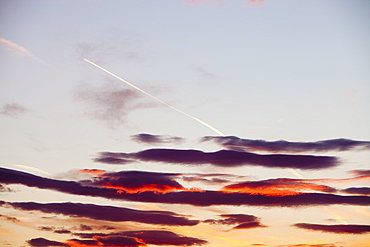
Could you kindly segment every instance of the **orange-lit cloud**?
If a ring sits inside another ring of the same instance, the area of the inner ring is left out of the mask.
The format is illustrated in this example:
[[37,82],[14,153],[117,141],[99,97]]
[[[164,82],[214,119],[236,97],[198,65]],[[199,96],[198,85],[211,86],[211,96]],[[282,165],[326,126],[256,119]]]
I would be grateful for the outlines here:
[[250,181],[226,186],[221,190],[228,193],[232,193],[236,192],[241,193],[246,193],[255,195],[278,196],[283,196],[298,195],[304,193],[301,191],[310,191],[331,192],[335,192],[336,190],[328,186],[305,182],[300,180],[294,179],[269,179],[271,180],[255,181]]
[[1,38],[0,39],[0,44],[8,50],[17,55],[23,56],[27,56],[31,57],[36,58],[34,55],[25,48],[9,40],[8,40]]

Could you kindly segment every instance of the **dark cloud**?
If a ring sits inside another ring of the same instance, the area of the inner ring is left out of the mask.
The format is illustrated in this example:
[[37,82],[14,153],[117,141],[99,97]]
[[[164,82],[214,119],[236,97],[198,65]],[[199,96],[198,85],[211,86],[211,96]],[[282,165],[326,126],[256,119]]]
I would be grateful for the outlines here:
[[167,143],[175,144],[179,144],[183,142],[184,140],[183,138],[179,137],[164,135],[155,135],[143,133],[141,134],[139,134],[131,136],[133,140],[140,143],[155,144],[169,144]]
[[65,229],[62,229],[58,230],[54,230],[54,233],[61,234],[69,234],[72,232],[69,230]]
[[248,229],[261,227],[265,227],[267,226],[261,224],[260,222],[260,218],[257,217],[252,215],[240,214],[224,214],[219,216],[223,217],[224,218],[219,220],[211,219],[209,219],[202,222],[206,223],[215,224],[233,225],[238,224],[232,229]]
[[253,221],[255,222],[248,222],[240,224],[239,225],[234,227],[233,229],[250,229],[255,228],[266,227],[268,227],[264,225],[257,221]]
[[148,104],[141,103],[137,100],[142,97],[142,94],[133,89],[122,89],[121,84],[107,83],[100,87],[95,87],[89,84],[81,84],[73,92],[74,99],[80,102],[85,103],[86,107],[85,112],[86,115],[105,122],[111,127],[115,127],[123,123],[127,114],[133,110],[141,108],[153,107],[157,105],[152,103]]
[[7,204],[19,210],[32,211],[39,211],[45,213],[49,213],[66,215],[72,217],[84,217],[97,220],[103,220],[117,222],[130,221],[150,224],[182,226],[186,225],[189,226],[195,225],[199,223],[199,221],[191,220],[172,212],[166,211],[143,211],[119,207],[107,206],[101,206],[92,204],[72,203],[46,203],[44,204],[32,202],[8,202]]
[[118,159],[122,159],[125,164],[128,160],[137,161],[160,162],[173,164],[198,165],[209,164],[224,167],[236,167],[250,165],[274,168],[291,168],[309,170],[330,168],[338,165],[338,161],[336,157],[328,156],[298,155],[278,154],[270,154],[266,155],[230,150],[222,150],[214,152],[205,152],[198,150],[159,149],[150,149],[134,153],[121,153],[103,152],[99,158],[95,159],[95,161],[103,162],[105,159],[114,158],[116,163]]
[[[367,196],[348,196],[320,193],[304,193],[296,195],[284,196],[275,196],[255,195],[243,193],[227,193],[220,191],[184,191],[164,193],[157,193],[152,191],[148,191],[133,194],[127,193],[117,193],[116,189],[93,187],[83,186],[80,182],[49,179],[27,173],[4,168],[0,168],[0,182],[8,184],[21,184],[31,187],[36,187],[42,189],[48,189],[70,194],[97,197],[101,197],[110,199],[157,203],[181,204],[185,204],[197,206],[226,205],[244,205],[255,206],[282,207],[324,205],[349,205],[370,206],[370,198]],[[0,205],[5,204],[5,202],[0,202]]]
[[15,217],[3,215],[0,214],[0,219],[2,219],[13,222],[19,222],[19,220]]
[[367,195],[370,195],[370,188],[368,187],[353,187],[349,188],[346,189],[342,190],[341,191],[341,192],[349,194]]
[[316,224],[302,223],[298,223],[293,225],[295,227],[302,229],[317,231],[326,232],[326,233],[345,234],[362,234],[369,233],[370,231],[370,225],[349,225],[351,224],[345,225],[328,225]]
[[9,116],[14,117],[16,117],[29,111],[30,110],[21,105],[16,103],[14,103],[4,104],[0,111],[0,114]]
[[86,182],[87,185],[100,186],[102,187],[119,189],[124,191],[127,193],[134,193],[146,191],[153,191],[161,193],[177,190],[184,190],[186,189],[173,179],[180,174],[164,173],[149,172],[139,171],[122,171],[120,172],[110,172],[101,174],[97,177],[90,183]]
[[136,239],[142,243],[156,245],[171,245],[184,246],[203,245],[207,243],[207,241],[201,239],[179,235],[175,233],[170,231],[158,230],[145,230],[143,231],[128,231],[113,233],[106,234],[100,233],[76,233],[75,235],[81,238],[88,238],[86,239],[92,238],[98,240],[99,242],[103,239],[115,239],[119,241],[120,240],[115,238],[119,237],[130,237]]
[[237,150],[259,151],[276,152],[315,152],[338,151],[345,151],[358,148],[366,149],[370,149],[370,141],[359,141],[341,138],[339,139],[324,140],[315,142],[289,142],[284,140],[274,141],[255,140],[247,139],[243,139],[233,136],[222,137],[218,136],[207,136],[203,138],[202,137],[202,141],[213,141],[227,148]]
[[248,222],[252,222],[257,221],[260,219],[257,217],[252,215],[240,214],[221,214],[223,215],[219,215],[224,218],[222,219],[217,220],[211,219],[209,219],[202,222],[213,224],[221,224],[230,225],[243,223]]
[[230,192],[236,192],[254,194],[258,194],[270,196],[281,196],[301,194],[303,190],[304,191],[317,191],[329,193],[334,193],[338,191],[333,188],[328,186],[315,183],[308,182],[303,179],[295,179],[280,178],[276,179],[271,179],[259,181],[249,181],[228,185],[223,188],[223,191]]
[[49,240],[44,238],[39,237],[41,238],[35,238],[27,241],[29,245],[33,246],[42,247],[46,247],[63,246],[70,246],[66,244],[61,242]]

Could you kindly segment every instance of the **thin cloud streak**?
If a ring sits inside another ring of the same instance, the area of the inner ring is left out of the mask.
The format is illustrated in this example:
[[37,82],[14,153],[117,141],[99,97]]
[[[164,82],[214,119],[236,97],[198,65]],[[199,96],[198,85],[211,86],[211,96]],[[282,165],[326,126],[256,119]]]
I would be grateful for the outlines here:
[[295,227],[308,230],[317,231],[328,233],[341,234],[362,234],[369,233],[370,231],[370,225],[352,225],[348,224],[344,225],[328,225],[318,224],[302,223],[298,223],[293,225]]
[[291,142],[283,140],[275,141],[256,140],[246,139],[242,139],[238,137],[234,136],[221,137],[217,136],[206,136],[201,139],[202,142],[208,141],[212,141],[217,143],[226,148],[238,150],[256,151],[277,152],[288,152],[292,153],[307,152],[319,152],[336,151],[363,150],[370,150],[370,141],[359,141],[341,138],[337,139],[325,140],[313,142]]

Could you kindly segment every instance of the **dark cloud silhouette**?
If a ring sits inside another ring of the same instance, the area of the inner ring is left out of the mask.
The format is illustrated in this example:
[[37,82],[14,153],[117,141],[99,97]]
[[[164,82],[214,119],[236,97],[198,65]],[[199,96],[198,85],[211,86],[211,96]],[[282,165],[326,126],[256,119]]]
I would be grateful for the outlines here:
[[234,227],[233,229],[250,229],[255,228],[266,227],[268,227],[264,225],[257,221],[253,221],[255,222],[248,222],[240,224]]
[[27,241],[29,245],[33,246],[42,247],[66,246],[70,246],[66,244],[61,242],[49,240],[44,238],[39,237],[41,238],[35,238]]
[[20,104],[14,103],[4,104],[0,111],[0,114],[9,116],[14,117],[16,117],[29,111],[30,110]]
[[223,217],[223,219],[216,220],[214,219],[209,219],[202,222],[213,224],[221,224],[230,225],[248,222],[252,222],[257,221],[260,219],[257,217],[252,215],[240,214],[223,214],[219,216]]
[[[125,200],[141,202],[163,203],[176,204],[185,204],[197,206],[226,205],[241,205],[258,206],[281,207],[324,205],[349,205],[370,206],[370,198],[367,196],[348,196],[320,193],[304,193],[296,195],[284,196],[275,196],[255,195],[243,193],[227,193],[220,191],[184,191],[164,193],[157,193],[152,191],[148,191],[133,194],[129,193],[117,193],[116,189],[83,186],[80,182],[57,180],[41,177],[27,173],[4,168],[0,168],[0,182],[8,184],[21,184],[31,187],[36,187],[42,189],[48,189],[70,194],[97,197],[101,197],[111,199]],[[6,202],[0,202],[1,206]]]
[[349,194],[367,195],[370,195],[370,188],[368,187],[353,187],[349,188],[346,189],[342,190],[341,191],[341,192]]
[[166,211],[143,211],[126,208],[109,206],[101,206],[92,204],[72,203],[46,203],[44,204],[32,202],[8,202],[7,204],[19,210],[32,211],[39,211],[45,213],[49,213],[66,215],[72,217],[84,217],[97,220],[103,220],[117,222],[130,221],[151,224],[162,225],[185,226],[191,226],[200,223],[196,220],[190,220],[182,216],[172,212]]
[[289,142],[284,140],[274,141],[255,140],[247,139],[242,139],[235,136],[219,137],[221,136],[207,136],[203,138],[202,137],[202,141],[213,141],[227,148],[235,150],[261,151],[274,152],[291,152],[295,153],[300,152],[315,152],[338,151],[345,151],[358,148],[361,149],[370,149],[370,141],[359,141],[341,138],[339,139],[324,140],[315,142]]
[[183,142],[184,140],[183,138],[179,137],[164,135],[155,135],[143,133],[141,134],[139,134],[131,136],[133,140],[140,143],[155,144],[170,144],[168,143],[175,144],[179,144]]
[[116,237],[130,237],[136,239],[142,243],[156,245],[171,245],[184,246],[203,245],[207,243],[207,241],[201,239],[179,235],[175,233],[170,231],[160,230],[146,230],[142,231],[128,231],[113,233],[106,234],[100,233],[79,233],[73,234],[81,238],[88,238],[86,239],[92,238],[101,241],[101,239],[113,239],[120,240]]
[[[338,165],[338,161],[336,157],[328,156],[298,155],[278,154],[270,154],[266,155],[230,150],[222,150],[214,152],[205,152],[198,150],[159,149],[150,149],[134,153],[118,153],[106,152],[100,153],[100,157],[94,161],[102,162],[107,159],[114,158],[114,164],[117,164],[117,159],[122,159],[124,164],[129,160],[135,161],[160,162],[172,164],[198,165],[209,164],[222,167],[236,167],[250,165],[274,168],[291,168],[307,170],[322,169],[334,167]],[[104,162],[109,164],[109,162]]]
[[122,89],[121,85],[108,82],[100,87],[95,87],[89,84],[81,84],[74,90],[73,95],[74,99],[85,104],[85,113],[86,115],[105,122],[111,127],[115,127],[123,123],[127,114],[133,110],[141,108],[153,107],[157,105],[153,103],[149,104],[140,102],[137,100],[143,96],[134,89]]
[[101,174],[97,177],[90,183],[86,181],[85,184],[91,186],[91,185],[96,186],[119,189],[124,191],[127,193],[134,193],[146,191],[152,191],[162,193],[178,190],[185,190],[185,188],[173,179],[180,174],[164,173],[149,172],[139,171],[122,171],[120,172],[110,172]]
[[71,234],[71,231],[69,230],[63,229],[59,229],[61,230],[54,230],[54,233],[61,234]]
[[248,229],[262,227],[266,227],[266,226],[260,223],[260,218],[257,217],[252,215],[240,214],[222,214],[224,215],[219,215],[224,218],[219,220],[211,219],[210,219],[203,221],[204,223],[217,224],[231,225],[238,224],[232,229]]
[[293,225],[295,227],[302,229],[317,231],[326,232],[326,233],[345,234],[362,234],[369,233],[370,231],[370,225],[349,225],[351,224],[345,225],[328,225],[318,224],[302,223],[298,223]]

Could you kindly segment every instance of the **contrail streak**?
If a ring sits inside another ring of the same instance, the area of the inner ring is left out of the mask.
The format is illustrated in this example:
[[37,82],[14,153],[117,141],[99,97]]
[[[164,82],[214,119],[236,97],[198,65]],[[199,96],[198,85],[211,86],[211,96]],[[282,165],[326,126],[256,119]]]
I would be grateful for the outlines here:
[[150,94],[136,86],[118,76],[113,73],[94,63],[85,58],[84,59],[85,61],[91,64],[109,74],[121,81],[150,97],[163,104],[182,114],[187,116],[193,119],[212,130],[218,134],[222,136],[225,136],[222,132],[217,129],[209,124],[203,121],[184,112],[174,107]]

